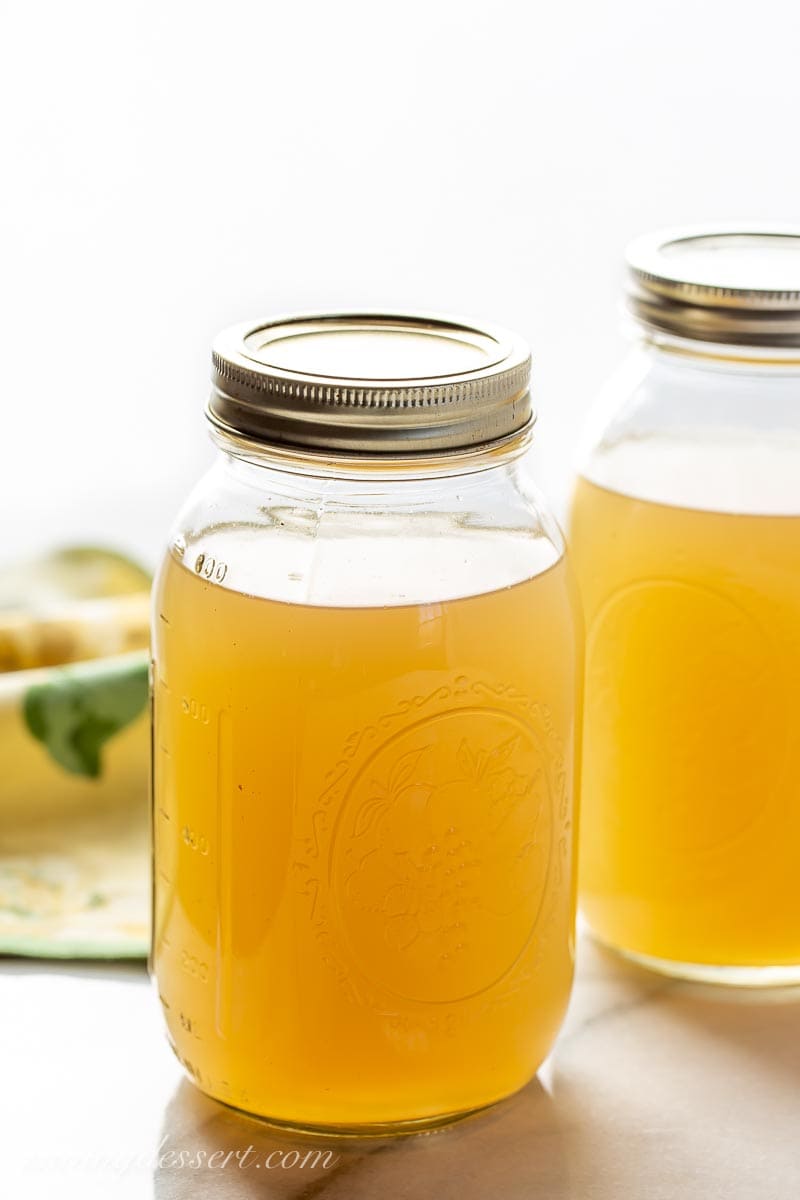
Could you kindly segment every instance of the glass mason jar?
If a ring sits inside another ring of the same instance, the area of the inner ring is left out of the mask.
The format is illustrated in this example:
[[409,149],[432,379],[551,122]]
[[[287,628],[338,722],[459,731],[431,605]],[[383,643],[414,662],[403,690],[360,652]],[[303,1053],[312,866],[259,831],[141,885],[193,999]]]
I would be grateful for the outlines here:
[[571,543],[588,625],[581,864],[582,911],[598,938],[655,968],[680,976],[743,984],[800,982],[800,417],[800,235],[777,231],[754,234],[725,229],[678,231],[638,240],[629,248],[629,306],[640,335],[636,351],[600,399],[581,455],[571,514]]
[[581,649],[572,584],[560,532],[529,481],[524,460],[531,429],[528,351],[508,333],[425,316],[326,315],[283,319],[228,331],[215,344],[209,418],[220,455],[180,513],[155,586],[153,647],[155,907],[152,961],[174,1050],[201,1090],[234,1106],[290,1125],[345,1130],[424,1126],[488,1104],[520,1088],[535,1073],[554,1039],[567,1003],[573,967],[573,786]]

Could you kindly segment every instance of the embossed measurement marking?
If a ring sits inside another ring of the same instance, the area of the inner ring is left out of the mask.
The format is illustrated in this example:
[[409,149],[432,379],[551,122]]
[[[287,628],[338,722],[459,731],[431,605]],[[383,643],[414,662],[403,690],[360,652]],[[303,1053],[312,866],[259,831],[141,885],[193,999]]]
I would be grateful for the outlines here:
[[181,967],[188,974],[204,983],[208,981],[209,975],[209,967],[208,963],[200,959],[195,955],[184,949],[181,952]]
[[222,582],[227,575],[228,567],[226,563],[211,556],[200,553],[195,561],[194,569],[197,574],[201,575],[206,579],[213,582]]
[[205,725],[208,725],[210,720],[209,709],[207,705],[196,698],[183,696],[181,700],[181,709],[184,715],[188,715],[192,720],[196,720]]
[[181,836],[185,845],[200,855],[207,856],[209,852],[209,845],[208,840],[204,835],[199,833],[188,825],[184,825],[181,831]]
[[197,1040],[203,1040],[198,1030],[197,1022],[182,1011],[179,1014],[180,1023],[183,1029]]

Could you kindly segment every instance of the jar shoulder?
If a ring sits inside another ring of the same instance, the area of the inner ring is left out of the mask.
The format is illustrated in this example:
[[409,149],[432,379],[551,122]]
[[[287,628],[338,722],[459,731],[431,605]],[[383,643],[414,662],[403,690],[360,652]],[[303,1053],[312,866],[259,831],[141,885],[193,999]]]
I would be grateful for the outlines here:
[[761,364],[707,363],[638,351],[633,353],[601,393],[589,416],[576,459],[577,475],[599,486],[637,498],[686,507],[734,512],[795,514],[800,511],[800,371]]
[[560,530],[531,480],[525,465],[430,479],[377,480],[310,477],[253,467],[246,470],[222,457],[200,481],[177,518],[171,536],[169,553],[193,571],[236,591],[297,603],[352,605],[429,603],[508,587],[546,571],[561,559],[565,550]]

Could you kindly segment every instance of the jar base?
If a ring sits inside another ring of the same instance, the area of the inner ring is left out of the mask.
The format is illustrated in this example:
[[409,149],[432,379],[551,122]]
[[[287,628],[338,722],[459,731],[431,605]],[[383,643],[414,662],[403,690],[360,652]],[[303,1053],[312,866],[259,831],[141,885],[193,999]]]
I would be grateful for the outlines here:
[[377,1139],[396,1138],[434,1132],[456,1124],[487,1111],[507,1097],[501,1098],[483,1105],[440,1115],[403,1120],[363,1123],[332,1122],[328,1123],[308,1122],[298,1119],[283,1119],[246,1110],[205,1092],[207,1096],[242,1116],[254,1121],[266,1128],[309,1136],[339,1139]]
[[800,963],[775,966],[752,966],[709,964],[672,960],[638,953],[615,945],[590,930],[591,935],[598,944],[627,960],[653,972],[690,982],[751,989],[800,986]]

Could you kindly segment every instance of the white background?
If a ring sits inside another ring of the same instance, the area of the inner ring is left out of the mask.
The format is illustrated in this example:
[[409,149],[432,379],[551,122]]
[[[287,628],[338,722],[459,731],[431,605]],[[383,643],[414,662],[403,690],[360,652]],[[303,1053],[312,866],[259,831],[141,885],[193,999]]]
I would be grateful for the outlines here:
[[2,17],[0,244],[2,387],[0,482],[3,518],[0,560],[65,539],[122,544],[153,560],[178,503],[211,454],[202,417],[210,339],[226,323],[295,308],[374,305],[443,309],[512,326],[529,339],[534,350],[539,479],[560,508],[568,480],[569,450],[586,404],[623,352],[618,315],[621,252],[628,237],[659,225],[722,219],[799,220],[800,4],[795,0],[587,0],[365,3],[352,0],[100,3],[8,0]]

